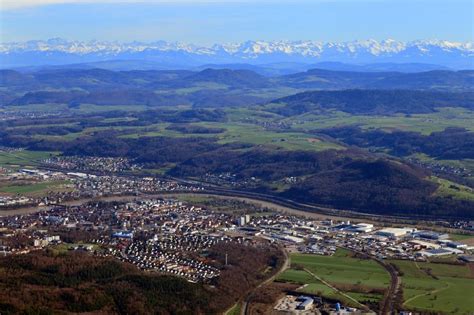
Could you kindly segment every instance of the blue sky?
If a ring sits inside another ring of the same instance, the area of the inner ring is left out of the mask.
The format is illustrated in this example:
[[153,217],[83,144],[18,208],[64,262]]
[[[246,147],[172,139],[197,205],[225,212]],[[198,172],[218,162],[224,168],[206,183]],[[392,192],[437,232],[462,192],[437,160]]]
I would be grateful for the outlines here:
[[169,2],[158,0],[123,0],[119,1],[109,0],[96,1],[88,0],[0,0],[0,42],[59,37],[76,40],[93,40],[146,41],[159,40],[180,41],[206,45],[223,42],[236,42],[259,39],[268,40],[295,40],[346,41],[371,38],[380,40],[389,38],[405,41],[420,39],[442,39],[458,41],[473,41],[474,26],[473,15],[474,0],[314,0],[310,1],[298,0],[261,0],[236,2],[225,0],[215,0],[208,2],[201,0],[193,1],[177,0]]

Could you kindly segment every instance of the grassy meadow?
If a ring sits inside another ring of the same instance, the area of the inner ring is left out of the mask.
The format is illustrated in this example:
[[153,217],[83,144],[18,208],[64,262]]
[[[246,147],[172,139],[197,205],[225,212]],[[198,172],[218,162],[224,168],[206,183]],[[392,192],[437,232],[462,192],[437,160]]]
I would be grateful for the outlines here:
[[391,262],[399,267],[403,274],[402,279],[402,283],[404,299],[404,308],[415,311],[424,312],[431,312],[451,314],[474,314],[474,299],[468,297],[467,292],[474,292],[474,270],[473,266],[436,263],[427,263],[408,261],[400,261],[396,260]]
[[[356,303],[347,297],[348,296],[361,303],[368,302],[379,301],[383,296],[382,292],[388,287],[390,280],[389,274],[378,264],[372,260],[354,258],[350,256],[350,252],[340,249],[332,256],[326,256],[303,254],[291,254],[291,268],[287,270],[278,277],[278,281],[301,284],[300,291],[314,294],[318,294],[324,297],[343,301],[345,303],[357,307],[361,307]],[[338,292],[318,279],[314,277],[311,273],[315,274],[321,279],[340,290]]]
[[42,160],[46,159],[52,155],[58,154],[56,152],[34,151],[23,150],[15,151],[4,151],[0,150],[0,166],[8,168],[29,167],[27,166],[33,167],[38,165]]

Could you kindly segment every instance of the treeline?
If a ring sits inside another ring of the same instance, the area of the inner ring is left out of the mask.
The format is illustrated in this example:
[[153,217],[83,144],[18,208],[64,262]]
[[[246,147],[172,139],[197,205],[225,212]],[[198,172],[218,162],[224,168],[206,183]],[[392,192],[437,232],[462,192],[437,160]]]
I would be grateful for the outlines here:
[[[99,114],[85,114],[72,117],[72,116],[40,118],[35,119],[34,123],[29,119],[21,119],[2,121],[0,123],[0,142],[9,143],[13,146],[27,146],[38,141],[30,137],[32,136],[44,135],[51,136],[63,136],[72,133],[79,133],[83,131],[87,128],[109,128],[108,132],[115,137],[122,135],[131,134],[139,132],[151,132],[156,131],[156,126],[151,125],[162,123],[171,123],[168,129],[178,131],[184,133],[190,133],[201,134],[205,133],[214,134],[220,133],[226,130],[222,128],[205,127],[191,124],[197,122],[225,122],[227,119],[226,113],[219,109],[200,109],[172,110],[158,109],[139,112],[123,112],[119,111],[103,112]],[[128,128],[118,128],[121,127],[140,127],[140,129]],[[96,136],[101,137],[100,132]],[[127,117],[124,121],[123,117]],[[149,128],[143,128],[149,126]]]
[[169,130],[177,131],[184,134],[217,134],[222,133],[226,131],[226,129],[222,128],[208,127],[196,125],[184,124],[172,124],[165,128]]
[[434,158],[441,159],[474,159],[474,133],[462,128],[447,128],[443,131],[439,132],[434,132],[429,135],[423,135],[417,132],[397,131],[386,132],[380,129],[365,131],[358,127],[339,127],[330,129],[316,130],[315,132],[322,133],[338,139],[350,145],[361,147],[373,147],[386,148],[390,150],[390,154],[398,156],[407,156],[416,153],[424,153]]
[[474,92],[457,93],[409,90],[342,90],[340,91],[318,91],[304,92],[275,100],[271,103],[281,104],[284,106],[269,107],[268,111],[274,112],[284,116],[289,116],[300,115],[308,112],[334,110],[341,111],[352,114],[373,115],[391,115],[399,113],[407,114],[424,113],[429,113],[433,112],[440,107],[462,107],[470,109],[474,109]]

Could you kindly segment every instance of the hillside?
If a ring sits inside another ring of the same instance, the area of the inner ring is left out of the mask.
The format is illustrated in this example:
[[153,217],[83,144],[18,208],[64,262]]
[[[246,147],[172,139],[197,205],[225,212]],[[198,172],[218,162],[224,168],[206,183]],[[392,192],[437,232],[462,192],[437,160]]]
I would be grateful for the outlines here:
[[[409,114],[420,113],[427,113],[435,111],[438,107],[462,107],[470,109],[474,109],[474,93],[470,92],[462,93],[433,92],[425,91],[394,90],[344,90],[340,91],[316,91],[299,93],[294,95],[274,100],[269,106],[269,111],[286,116],[290,116],[297,115],[314,111],[337,110],[352,114],[379,115],[389,115],[397,113]],[[271,105],[276,103],[276,107]]]
[[[379,159],[354,151],[325,151],[321,153],[277,151],[255,149],[243,152],[231,151],[215,151],[202,154],[184,161],[170,171],[171,175],[181,177],[204,178],[207,173],[223,174],[227,173],[235,174],[242,179],[257,178],[257,183],[251,191],[271,194],[300,202],[381,215],[430,216],[474,217],[472,210],[473,202],[439,198],[433,195],[438,186],[426,178],[429,173],[415,167],[401,164],[385,159]],[[284,179],[294,178],[295,183],[288,185]]]
[[[263,248],[230,243],[232,244],[218,244],[209,249],[209,256],[222,271],[220,278],[210,285],[191,283],[180,277],[141,271],[134,266],[109,257],[105,258],[87,253],[75,252],[58,253],[55,249],[34,252],[27,254],[0,258],[0,311],[3,314],[54,314],[66,312],[72,313],[118,314],[218,314],[232,305],[250,289],[254,287],[278,268],[283,260],[282,254],[274,247],[267,245]],[[224,268],[225,258],[223,252],[228,253],[229,266]],[[264,276],[261,270],[273,270]],[[1,272],[7,269],[11,272]]]
[[259,88],[270,87],[271,85],[267,78],[264,77],[251,70],[242,70],[238,69],[234,70],[224,69],[213,69],[209,68],[201,71],[197,73],[184,78],[184,82],[190,85],[198,83],[202,83],[209,82],[223,84],[229,86],[233,88]]
[[307,71],[280,77],[277,80],[280,84],[296,88],[313,89],[349,89],[353,88],[368,89],[406,89],[429,90],[474,90],[474,71],[458,71],[438,70],[408,73],[381,71],[336,71],[320,69],[312,69]]
[[[65,104],[71,106],[82,104],[109,105],[136,105],[152,107],[159,106],[190,105],[201,107],[215,107],[240,106],[264,103],[274,99],[310,89],[315,90],[325,89],[330,90],[361,89],[394,90],[398,89],[448,92],[472,92],[474,88],[474,76],[472,71],[433,71],[417,73],[335,71],[316,69],[284,76],[266,77],[251,70],[233,69],[214,69],[208,68],[201,71],[174,70],[116,71],[101,69],[68,69],[44,70],[33,72],[20,72],[12,70],[0,70],[1,105],[56,104]],[[388,96],[374,96],[366,101],[375,101],[390,102],[380,105],[401,108],[398,112],[421,112],[407,110],[410,105],[400,103],[407,101],[417,107],[426,106],[430,108],[440,103],[451,106],[449,102],[444,101],[448,96],[440,94],[417,94],[413,92],[397,92],[400,104],[395,104],[388,92],[381,92]],[[277,102],[318,102],[322,96],[324,100],[337,103],[346,102],[344,93],[331,96],[327,91],[326,94],[307,93],[277,100]],[[458,97],[449,96],[449,100],[465,102],[464,97],[470,98],[469,94],[463,94]],[[443,98],[432,106],[426,103],[439,97]],[[369,97],[356,95],[365,98]]]

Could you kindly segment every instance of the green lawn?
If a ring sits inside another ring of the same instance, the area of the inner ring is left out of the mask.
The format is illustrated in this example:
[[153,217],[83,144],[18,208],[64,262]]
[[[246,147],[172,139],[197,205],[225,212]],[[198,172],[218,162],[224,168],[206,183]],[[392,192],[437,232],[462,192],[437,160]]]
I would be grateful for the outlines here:
[[[404,295],[405,307],[410,310],[448,313],[457,314],[474,314],[474,300],[472,297],[474,290],[474,280],[472,272],[466,264],[462,266],[436,263],[417,263],[410,261],[391,261],[400,267],[403,273],[402,279],[402,283]],[[428,269],[435,277],[429,276]]]

